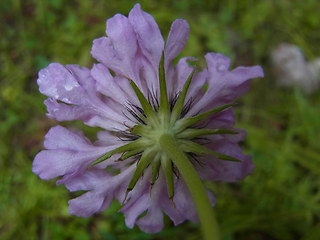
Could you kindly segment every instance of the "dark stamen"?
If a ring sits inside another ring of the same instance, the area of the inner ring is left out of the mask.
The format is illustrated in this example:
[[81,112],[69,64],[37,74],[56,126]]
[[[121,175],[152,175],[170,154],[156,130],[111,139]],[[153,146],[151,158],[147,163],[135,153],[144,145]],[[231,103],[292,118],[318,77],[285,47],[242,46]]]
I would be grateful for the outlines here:
[[148,94],[148,101],[152,107],[155,112],[158,112],[159,108],[160,104],[159,106],[159,101],[157,95],[155,91],[150,91]]
[[121,130],[118,130],[114,135],[118,137],[121,141],[133,141],[141,137],[130,132]]
[[193,98],[191,97],[184,105],[181,112],[180,117],[181,118],[183,118],[190,110],[194,102]]
[[173,109],[180,95],[180,93],[182,91],[177,92],[173,95],[174,96],[169,99],[170,111],[172,112]]
[[[129,105],[131,106],[125,106],[127,110],[135,120],[139,121],[137,122],[143,125],[146,125],[145,121],[139,116],[142,116],[140,115],[145,116],[143,110],[140,107],[136,106],[135,108],[133,104]],[[125,116],[130,120],[132,120],[132,118],[131,118],[124,113]],[[142,115],[141,111],[141,109],[143,113]]]
[[172,169],[172,170],[174,174],[177,178],[178,180],[180,177],[180,173],[176,166],[172,163],[173,164]]

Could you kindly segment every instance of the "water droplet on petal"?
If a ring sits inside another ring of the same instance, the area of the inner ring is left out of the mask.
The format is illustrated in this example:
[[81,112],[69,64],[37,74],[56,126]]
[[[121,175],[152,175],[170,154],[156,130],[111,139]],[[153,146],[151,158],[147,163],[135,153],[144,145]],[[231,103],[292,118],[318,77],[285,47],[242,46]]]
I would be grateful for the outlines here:
[[69,104],[71,103],[69,99],[67,98],[63,98],[62,101]]
[[70,91],[76,87],[79,87],[79,84],[72,78],[67,78],[65,81],[64,87],[66,91]]
[[218,64],[216,69],[217,69],[218,72],[223,72],[227,70],[227,69],[226,65],[225,65],[221,63],[219,64]]

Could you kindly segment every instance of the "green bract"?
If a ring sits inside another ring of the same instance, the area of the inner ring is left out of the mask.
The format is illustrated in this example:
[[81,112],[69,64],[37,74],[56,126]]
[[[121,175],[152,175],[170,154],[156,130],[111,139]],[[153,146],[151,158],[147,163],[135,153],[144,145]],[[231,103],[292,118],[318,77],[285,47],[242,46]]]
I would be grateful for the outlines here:
[[195,128],[195,125],[202,121],[212,114],[216,114],[232,106],[232,104],[227,104],[195,116],[185,118],[181,118],[181,114],[184,106],[188,89],[193,77],[195,70],[189,75],[179,96],[172,109],[170,108],[164,71],[163,53],[159,66],[160,105],[158,109],[154,108],[133,81],[129,79],[131,85],[141,105],[143,112],[137,113],[139,118],[141,118],[145,124],[138,124],[131,128],[126,130],[138,138],[132,141],[131,142],[113,150],[108,152],[92,163],[91,167],[111,157],[112,155],[122,153],[122,156],[116,161],[121,161],[140,154],[141,156],[133,176],[127,188],[127,193],[133,189],[146,168],[151,164],[152,172],[150,181],[151,187],[155,182],[161,168],[164,172],[168,191],[169,198],[172,199],[174,195],[174,173],[173,169],[174,163],[167,152],[163,148],[160,143],[160,139],[164,136],[170,135],[175,142],[175,145],[179,146],[179,150],[187,154],[192,154],[201,155],[205,154],[214,156],[219,159],[230,161],[240,161],[237,159],[227,155],[215,152],[194,141],[198,137],[215,134],[237,134],[237,132],[226,129],[201,129]]

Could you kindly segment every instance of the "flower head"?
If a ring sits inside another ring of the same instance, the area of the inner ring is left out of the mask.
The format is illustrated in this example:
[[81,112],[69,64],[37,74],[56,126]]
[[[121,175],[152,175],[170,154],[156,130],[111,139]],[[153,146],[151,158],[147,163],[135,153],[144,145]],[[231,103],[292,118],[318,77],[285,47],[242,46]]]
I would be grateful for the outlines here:
[[[229,59],[221,54],[215,53],[206,54],[207,67],[199,72],[188,63],[197,59],[191,57],[181,58],[175,66],[173,61],[184,47],[189,34],[189,24],[184,20],[178,19],[173,22],[166,44],[153,17],[140,9],[140,5],[136,4],[127,17],[117,14],[107,21],[106,36],[93,40],[92,55],[99,62],[90,69],[72,65],[51,64],[39,72],[38,84],[41,93],[49,96],[45,103],[49,117],[59,121],[82,120],[85,124],[103,129],[97,134],[98,140],[93,144],[80,132],[72,132],[61,126],[52,127],[46,136],[44,144],[46,149],[36,155],[33,165],[33,172],[46,180],[62,176],[56,183],[65,185],[70,191],[88,191],[76,198],[69,201],[69,212],[73,215],[87,217],[107,209],[114,199],[124,203],[121,210],[125,216],[126,225],[131,228],[136,224],[145,232],[157,232],[163,228],[163,211],[177,224],[187,219],[197,222],[197,214],[184,180],[180,175],[179,169],[161,144],[161,137],[170,136],[178,147],[193,165],[202,180],[235,182],[248,175],[255,168],[249,156],[243,154],[238,144],[245,136],[245,131],[233,128],[234,122],[232,107],[233,100],[248,91],[250,78],[263,77],[263,71],[259,66],[249,67],[239,67],[229,72]],[[215,197],[208,191],[213,206]],[[137,218],[146,211],[143,217]]]

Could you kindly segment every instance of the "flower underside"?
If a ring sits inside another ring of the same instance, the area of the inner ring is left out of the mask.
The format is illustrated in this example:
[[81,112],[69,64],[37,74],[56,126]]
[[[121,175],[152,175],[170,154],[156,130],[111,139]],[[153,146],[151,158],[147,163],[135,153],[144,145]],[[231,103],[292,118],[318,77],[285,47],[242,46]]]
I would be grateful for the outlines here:
[[211,115],[216,114],[232,106],[232,104],[227,104],[200,114],[186,118],[185,116],[192,105],[192,99],[185,101],[189,86],[192,80],[195,70],[192,71],[185,83],[182,90],[169,99],[168,96],[164,68],[164,53],[162,56],[159,66],[159,75],[160,99],[153,93],[146,98],[133,80],[128,79],[142,107],[129,103],[127,109],[131,116],[135,119],[136,125],[123,131],[115,131],[111,133],[124,141],[128,141],[128,143],[122,146],[107,152],[92,163],[91,167],[106,160],[115,154],[121,154],[121,157],[115,161],[123,161],[132,157],[137,158],[137,166],[132,178],[128,185],[124,202],[126,201],[127,194],[133,189],[146,168],[151,167],[152,171],[150,183],[152,187],[156,181],[161,168],[163,170],[167,186],[169,200],[172,200],[174,193],[174,175],[177,171],[171,159],[162,148],[160,142],[160,138],[167,134],[171,135],[175,141],[176,145],[188,156],[190,161],[197,161],[196,156],[203,155],[211,155],[220,160],[235,161],[240,161],[234,157],[213,151],[202,144],[198,141],[205,138],[205,136],[216,134],[237,134],[237,132],[227,129],[215,129],[197,128],[197,125]]

